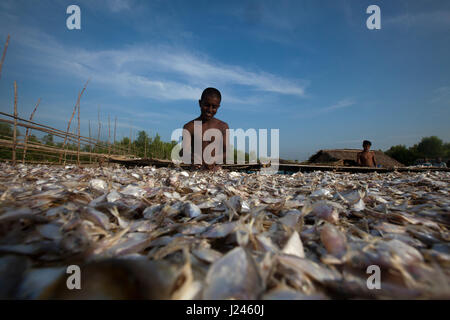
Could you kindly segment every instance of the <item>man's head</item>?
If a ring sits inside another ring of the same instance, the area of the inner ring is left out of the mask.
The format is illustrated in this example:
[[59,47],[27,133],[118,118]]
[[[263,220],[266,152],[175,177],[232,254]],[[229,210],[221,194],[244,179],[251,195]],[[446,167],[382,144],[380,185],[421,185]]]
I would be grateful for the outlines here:
[[368,151],[369,150],[371,146],[371,142],[367,140],[364,140],[363,143],[363,147],[365,151]]
[[217,112],[219,107],[220,107],[221,97],[219,90],[209,87],[204,90],[199,101],[199,105],[201,110],[201,118],[206,121],[212,119]]

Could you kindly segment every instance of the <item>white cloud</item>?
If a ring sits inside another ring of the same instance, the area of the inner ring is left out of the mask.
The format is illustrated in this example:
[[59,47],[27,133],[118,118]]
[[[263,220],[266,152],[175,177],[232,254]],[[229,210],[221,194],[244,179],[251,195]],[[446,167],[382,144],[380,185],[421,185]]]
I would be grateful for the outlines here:
[[293,118],[299,119],[312,118],[318,116],[341,109],[350,107],[356,104],[356,101],[352,98],[348,98],[341,100],[334,104],[330,106],[322,108],[308,108],[309,110],[305,112],[300,112],[294,116],[290,116],[290,118],[295,117]]
[[[50,74],[55,71],[78,77],[83,80],[92,77],[92,83],[104,86],[124,96],[134,96],[164,100],[186,100],[198,99],[203,89],[207,86],[217,86],[230,92],[230,101],[253,100],[247,98],[252,96],[251,92],[255,91],[303,97],[305,92],[306,81],[297,79],[288,79],[263,71],[248,70],[239,66],[220,63],[204,55],[190,52],[183,48],[146,45],[136,45],[114,50],[90,50],[66,47],[49,35],[39,31],[22,29],[15,38],[15,42],[25,48],[27,53],[23,59],[34,66],[47,68]],[[247,87],[249,94],[244,97],[234,96],[232,87]]]
[[344,108],[349,107],[355,104],[355,101],[351,99],[344,99],[333,105],[323,109],[321,110],[326,111],[332,111],[337,109],[341,109]]

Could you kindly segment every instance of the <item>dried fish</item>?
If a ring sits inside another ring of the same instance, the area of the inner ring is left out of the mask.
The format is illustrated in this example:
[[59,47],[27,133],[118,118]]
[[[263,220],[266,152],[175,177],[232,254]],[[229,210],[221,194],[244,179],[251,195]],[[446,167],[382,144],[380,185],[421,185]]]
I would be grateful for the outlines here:
[[237,227],[237,223],[235,222],[230,222],[228,223],[218,224],[214,226],[201,235],[206,238],[223,238],[225,237],[234,231]]
[[[213,172],[147,167],[129,169],[119,166],[81,168],[73,166],[20,165],[0,164],[0,298],[35,299],[39,298],[134,299],[251,299],[406,298],[450,298],[450,213],[450,172],[414,173],[410,172],[372,173],[305,172],[293,174],[268,175],[220,170]],[[65,270],[72,261],[81,267],[86,286],[81,292],[67,291]],[[382,290],[367,290],[367,268],[370,264],[379,266],[382,272]]]
[[114,202],[120,199],[121,199],[121,195],[115,190],[112,190],[107,196],[107,198],[106,196],[108,202]]
[[183,211],[186,216],[192,218],[194,218],[200,215],[201,213],[200,209],[194,204],[190,202],[187,202],[184,206]]
[[339,214],[335,206],[334,206],[329,202],[324,201],[320,201],[315,203],[312,207],[311,214],[318,218],[318,219],[322,219],[331,223],[337,223],[339,219]]
[[136,186],[132,185],[128,185],[120,191],[121,194],[136,197],[141,197],[146,194],[146,191]]
[[217,261],[211,266],[205,279],[206,287],[203,293],[203,298],[208,300],[229,299],[241,299],[250,300],[257,299],[263,290],[261,278],[254,262],[247,252],[243,248],[237,247],[228,253],[223,257]]
[[223,256],[223,254],[215,250],[207,248],[204,248],[200,249],[196,249],[191,252],[199,259],[209,263],[213,263],[219,259]]
[[107,190],[107,184],[104,180],[100,179],[92,179],[89,184],[89,185],[92,189],[96,191],[103,192]]
[[91,221],[95,224],[101,227],[106,230],[110,229],[110,224],[109,219],[107,215],[91,207],[86,207],[84,211],[84,215],[85,214],[87,219]]
[[347,248],[347,244],[345,235],[341,232],[337,228],[330,224],[325,224],[322,229],[320,233],[320,237],[323,244],[327,251],[331,254],[339,258],[343,257],[346,252]]
[[282,251],[283,253],[288,254],[289,254],[303,258],[305,257],[303,245],[299,235],[295,230],[289,238]]

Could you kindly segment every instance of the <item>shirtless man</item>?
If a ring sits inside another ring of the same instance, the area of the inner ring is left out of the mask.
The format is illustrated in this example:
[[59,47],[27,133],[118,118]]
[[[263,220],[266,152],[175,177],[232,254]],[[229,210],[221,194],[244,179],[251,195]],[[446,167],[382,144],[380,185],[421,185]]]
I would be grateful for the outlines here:
[[[228,124],[214,117],[220,107],[221,97],[219,90],[212,88],[206,88],[203,92],[199,101],[199,105],[201,112],[200,116],[185,124],[183,128],[187,130],[191,137],[191,161],[192,167],[196,169],[201,168],[212,170],[216,170],[220,167],[217,163],[209,164],[205,163],[205,158],[204,151],[207,146],[215,141],[214,136],[211,141],[203,141],[203,137],[200,137],[202,141],[202,155],[195,154],[194,149],[194,122],[198,121],[201,122],[202,132],[203,136],[208,129],[217,129],[222,133],[223,141],[223,164],[226,160],[226,152],[228,145],[228,134],[227,129],[229,129]],[[202,163],[196,165],[195,160]],[[215,152],[212,152],[212,156],[215,156]],[[185,142],[183,138],[183,148]],[[187,148],[190,147],[186,145]]]
[[357,156],[357,162],[359,166],[373,167],[377,166],[374,152],[370,151],[371,143],[370,141],[364,139],[363,144],[364,151],[358,153]]

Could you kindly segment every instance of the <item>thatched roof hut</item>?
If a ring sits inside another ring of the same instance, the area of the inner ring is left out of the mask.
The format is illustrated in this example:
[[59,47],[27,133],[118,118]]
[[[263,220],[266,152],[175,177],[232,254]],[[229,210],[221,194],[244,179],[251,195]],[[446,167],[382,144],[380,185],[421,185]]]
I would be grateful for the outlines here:
[[[328,150],[321,150],[314,155],[310,157],[309,162],[314,163],[320,163],[337,165],[346,166],[357,166],[357,153],[363,151],[358,149],[330,149]],[[398,167],[404,167],[404,165],[396,160],[388,156],[381,151],[372,150],[375,152],[375,156],[377,164],[387,168]]]

